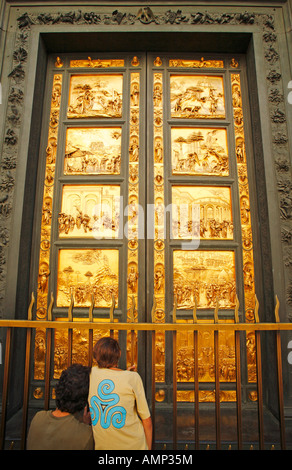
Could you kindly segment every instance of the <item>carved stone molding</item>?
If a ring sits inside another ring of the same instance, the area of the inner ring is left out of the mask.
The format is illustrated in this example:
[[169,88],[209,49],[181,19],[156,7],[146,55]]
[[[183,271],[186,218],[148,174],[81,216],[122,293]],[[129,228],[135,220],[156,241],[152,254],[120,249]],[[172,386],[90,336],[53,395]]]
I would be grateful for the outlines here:
[[0,166],[1,171],[0,184],[0,284],[0,318],[3,314],[3,300],[5,296],[6,285],[7,251],[10,240],[10,219],[13,205],[13,201],[15,182],[15,175],[17,164],[17,157],[19,149],[19,136],[23,111],[24,83],[28,53],[28,32],[17,31],[13,55],[12,70],[9,74],[10,82],[8,97],[8,103],[6,111],[6,121]]
[[[22,14],[18,19],[18,25],[20,29],[29,28],[34,25],[39,24],[47,25],[52,24],[115,24],[132,25],[136,23],[140,23],[146,25],[153,23],[160,25],[163,24],[228,24],[255,24],[256,14],[245,11],[244,13],[223,13],[219,14],[211,13],[207,11],[194,13],[183,13],[181,9],[175,10],[168,10],[161,14],[155,14],[150,7],[138,8],[136,14],[115,10],[111,13],[105,14],[100,14],[96,12],[83,12],[79,10],[66,13],[44,13],[33,15],[26,13]],[[267,17],[266,21],[273,21],[271,17]]]

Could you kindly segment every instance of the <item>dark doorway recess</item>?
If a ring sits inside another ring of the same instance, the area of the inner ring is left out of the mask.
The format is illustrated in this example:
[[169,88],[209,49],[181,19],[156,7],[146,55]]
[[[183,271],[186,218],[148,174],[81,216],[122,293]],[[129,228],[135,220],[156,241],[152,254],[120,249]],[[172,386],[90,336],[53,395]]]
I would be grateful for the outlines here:
[[126,31],[112,32],[90,32],[66,33],[43,33],[42,37],[46,46],[48,53],[57,51],[61,53],[72,52],[100,52],[105,50],[109,52],[136,51],[146,50],[150,52],[153,51],[159,51],[163,52],[176,50],[185,52],[234,53],[244,53],[247,49],[252,35],[249,33],[218,33],[190,32],[124,32]]

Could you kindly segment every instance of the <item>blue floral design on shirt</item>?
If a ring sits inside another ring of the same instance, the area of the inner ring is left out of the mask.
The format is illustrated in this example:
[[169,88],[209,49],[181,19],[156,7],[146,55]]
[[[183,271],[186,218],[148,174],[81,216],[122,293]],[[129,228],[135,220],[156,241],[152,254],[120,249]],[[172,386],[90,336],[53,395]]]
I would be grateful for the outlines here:
[[100,419],[100,424],[103,429],[107,429],[112,424],[116,428],[121,428],[125,425],[126,415],[126,411],[124,407],[120,406],[116,406],[120,399],[119,395],[115,393],[112,393],[115,387],[115,385],[113,381],[109,379],[105,379],[99,383],[97,390],[97,395],[93,395],[90,400],[90,409],[92,424],[94,427]]

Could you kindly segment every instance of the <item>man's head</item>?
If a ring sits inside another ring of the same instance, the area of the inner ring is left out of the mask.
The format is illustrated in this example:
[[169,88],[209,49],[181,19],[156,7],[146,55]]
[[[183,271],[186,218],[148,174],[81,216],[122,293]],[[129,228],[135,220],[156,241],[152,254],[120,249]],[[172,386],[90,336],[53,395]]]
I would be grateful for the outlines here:
[[105,368],[116,367],[120,358],[121,352],[120,347],[117,341],[110,337],[105,337],[98,340],[93,349],[93,354],[95,359],[97,363],[99,368]]
[[56,386],[56,405],[59,410],[64,412],[75,413],[83,410],[87,403],[89,388],[89,380],[90,368],[79,364],[74,364],[62,372],[58,383]]

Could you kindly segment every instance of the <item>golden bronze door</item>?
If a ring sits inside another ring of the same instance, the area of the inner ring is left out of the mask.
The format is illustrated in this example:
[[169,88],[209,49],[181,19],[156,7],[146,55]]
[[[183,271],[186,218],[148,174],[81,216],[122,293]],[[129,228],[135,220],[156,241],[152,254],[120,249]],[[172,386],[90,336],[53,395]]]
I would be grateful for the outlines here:
[[[36,236],[39,240],[35,255],[36,319],[47,319],[51,314],[57,322],[70,316],[88,321],[90,313],[100,321],[107,321],[114,305],[114,321],[172,322],[174,314],[177,322],[192,322],[194,310],[199,321],[214,321],[214,310],[220,310],[220,321],[232,322],[239,301],[242,321],[254,321],[255,300],[253,244],[247,164],[253,157],[246,152],[248,101],[245,91],[245,57],[215,56],[202,57],[181,54],[99,54],[98,58],[81,55],[49,57],[47,84],[47,104],[44,115],[44,132],[40,153],[40,187],[38,198],[41,207],[37,211]],[[194,358],[193,336],[179,332],[177,336],[177,362],[178,402],[193,402]],[[199,333],[199,355],[200,401],[214,401],[214,342],[211,332]],[[156,333],[155,377],[157,402],[167,402],[171,385],[171,348],[165,332]],[[227,333],[220,335],[220,373],[222,400],[235,401],[235,355],[234,338]],[[147,343],[144,337],[136,337],[137,348],[130,352],[127,335],[121,334],[120,341],[124,351],[123,364],[128,365],[134,359],[146,381],[151,369]],[[56,379],[68,363],[67,346],[68,339],[64,333],[54,336],[53,374]],[[35,338],[34,380],[42,382],[45,372],[45,332],[40,327]],[[73,332],[72,361],[88,363],[88,332],[77,330]],[[251,335],[246,342],[246,357],[247,383],[255,381],[254,342]],[[35,396],[41,392],[41,387],[35,387]],[[97,330],[94,339],[105,333]]]

